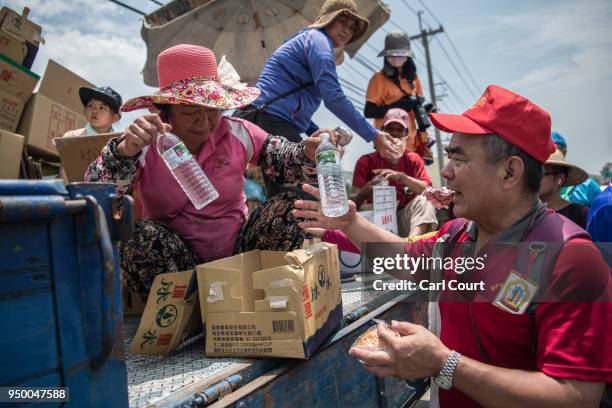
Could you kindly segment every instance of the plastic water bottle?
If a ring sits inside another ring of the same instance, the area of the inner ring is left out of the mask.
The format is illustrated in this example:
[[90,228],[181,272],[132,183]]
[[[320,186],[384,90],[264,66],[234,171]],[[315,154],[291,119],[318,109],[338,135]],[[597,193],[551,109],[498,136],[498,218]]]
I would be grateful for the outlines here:
[[164,160],[169,169],[196,209],[200,209],[207,205],[211,202],[218,198],[219,194],[201,168],[179,137],[171,133],[167,133],[158,136],[157,143],[157,148],[160,155]]
[[320,143],[316,152],[317,173],[320,192],[322,211],[327,217],[338,217],[347,213],[349,209],[347,194],[343,177],[340,156],[337,148],[330,140],[329,133],[322,133],[320,136]]

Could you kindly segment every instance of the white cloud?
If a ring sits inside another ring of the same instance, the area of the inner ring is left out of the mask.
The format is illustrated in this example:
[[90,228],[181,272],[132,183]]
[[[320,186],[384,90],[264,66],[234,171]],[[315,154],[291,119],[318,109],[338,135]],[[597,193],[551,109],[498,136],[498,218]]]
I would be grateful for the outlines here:
[[[578,2],[567,0],[536,2],[518,0],[510,7],[502,0],[487,3],[439,0],[447,17],[439,15],[446,28],[456,26],[449,32],[480,84],[498,83],[525,95],[552,113],[554,128],[565,135],[570,145],[570,160],[592,172],[597,172],[612,155],[612,144],[608,129],[612,129],[612,117],[609,113],[612,87],[612,3],[608,0],[589,0]],[[42,26],[46,44],[41,47],[34,68],[35,72],[42,74],[48,58],[52,58],[95,84],[112,86],[126,98],[149,93],[152,89],[143,84],[141,72],[146,56],[146,47],[140,36],[141,20],[139,16],[106,0],[6,0],[2,3],[19,11],[27,4],[31,9],[31,18]],[[472,101],[434,43],[432,50],[437,69],[443,72],[450,85],[468,102]],[[371,151],[372,147],[356,136],[345,159],[345,166],[350,167],[360,155]],[[322,107],[315,118],[321,126],[334,127],[341,122]],[[155,7],[146,0],[128,0],[129,5],[148,11]],[[382,47],[384,35],[382,31],[373,36],[371,43],[377,50]],[[414,30],[403,15],[392,14],[392,19]],[[399,0],[390,0],[396,10],[405,10]],[[135,114],[125,116],[121,123],[126,124]],[[373,57],[371,62],[378,66],[380,60]],[[355,79],[345,78],[354,83]]]
[[574,48],[606,45],[610,46],[612,42],[612,27],[609,23],[612,13],[612,9],[607,1],[588,0],[579,2],[569,1],[560,1],[553,4],[549,2],[540,3],[538,7],[525,12],[509,15],[498,16],[494,18],[498,23],[513,31],[521,33],[522,39],[511,48],[505,46],[506,50],[511,49],[524,53],[525,48],[542,52],[549,50],[554,50],[564,47]]
[[[108,85],[118,91],[124,99],[150,93],[152,89],[143,84],[141,72],[146,56],[146,47],[140,36],[141,20],[133,13],[126,14],[123,9],[106,0],[44,0],[33,2],[10,0],[8,6],[20,12],[25,5],[31,8],[30,18],[42,26],[45,44],[40,47],[33,70],[42,75],[48,59],[52,59],[96,85]],[[123,116],[121,124],[126,126],[137,113]]]
[[106,0],[38,0],[34,1],[14,0],[8,0],[8,6],[19,12],[25,6],[29,7],[34,14],[40,19],[77,17],[87,15],[99,15],[106,13],[121,11],[118,6]]

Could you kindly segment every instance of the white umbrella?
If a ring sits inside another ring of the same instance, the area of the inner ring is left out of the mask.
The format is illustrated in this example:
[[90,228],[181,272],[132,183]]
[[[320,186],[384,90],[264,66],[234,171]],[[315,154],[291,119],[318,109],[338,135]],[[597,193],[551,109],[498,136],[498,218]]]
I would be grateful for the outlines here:
[[[141,34],[147,46],[147,60],[143,70],[144,82],[150,86],[157,86],[156,60],[160,52],[174,45],[185,43],[205,46],[212,49],[219,60],[225,54],[227,59],[237,70],[243,81],[251,85],[255,83],[267,59],[283,42],[287,37],[312,23],[318,14],[324,0],[186,0],[175,0],[146,17],[141,30]],[[368,32],[358,41],[348,46],[346,50],[351,57],[355,55],[360,47],[366,42],[370,35],[388,20],[390,13],[389,8],[379,0],[356,0],[359,13],[370,21]]]

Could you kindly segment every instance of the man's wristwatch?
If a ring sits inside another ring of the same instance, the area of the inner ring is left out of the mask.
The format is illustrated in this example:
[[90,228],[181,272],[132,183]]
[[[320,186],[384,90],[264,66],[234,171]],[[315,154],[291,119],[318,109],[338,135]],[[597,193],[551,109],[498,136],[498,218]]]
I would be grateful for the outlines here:
[[434,382],[441,388],[445,390],[451,389],[453,381],[453,376],[461,354],[455,351],[452,351],[449,357],[440,371],[434,377]]

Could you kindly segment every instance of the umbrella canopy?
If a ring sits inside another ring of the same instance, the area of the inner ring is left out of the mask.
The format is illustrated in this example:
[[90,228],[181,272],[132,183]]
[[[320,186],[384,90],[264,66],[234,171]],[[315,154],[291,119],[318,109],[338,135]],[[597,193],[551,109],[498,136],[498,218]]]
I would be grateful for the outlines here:
[[[225,54],[227,59],[237,70],[243,81],[251,85],[255,83],[267,59],[283,42],[289,36],[312,23],[316,17],[324,0],[174,0],[145,18],[141,34],[147,46],[147,60],[143,70],[144,82],[150,86],[157,86],[156,60],[159,53],[169,47],[183,43],[205,46],[212,49],[219,60]],[[359,13],[370,21],[368,31],[362,38],[346,47],[346,51],[352,57],[374,32],[389,19],[390,9],[379,0],[356,0]],[[341,62],[344,50],[336,50],[337,61]]]

